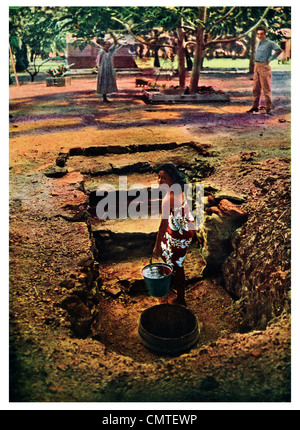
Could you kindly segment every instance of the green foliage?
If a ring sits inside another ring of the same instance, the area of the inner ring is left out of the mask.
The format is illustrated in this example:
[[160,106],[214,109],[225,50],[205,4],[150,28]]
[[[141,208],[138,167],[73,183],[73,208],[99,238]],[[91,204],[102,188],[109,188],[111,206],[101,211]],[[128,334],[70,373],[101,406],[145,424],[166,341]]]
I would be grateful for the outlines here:
[[[10,38],[15,37],[25,39],[24,43],[34,46],[36,50],[42,51],[62,41],[68,33],[77,38],[87,41],[94,37],[102,37],[109,31],[125,33],[125,29],[134,31],[136,35],[146,34],[156,27],[173,33],[180,26],[188,27],[189,31],[195,31],[201,23],[198,16],[200,7],[176,7],[162,6],[145,7],[141,6],[109,7],[43,7],[10,7],[9,14],[9,24]],[[237,36],[256,22],[264,11],[266,7],[206,7],[207,15],[205,26],[205,31],[211,39],[224,37],[229,35]],[[264,21],[270,30],[277,30],[281,27],[291,27],[291,7],[271,7]]]
[[28,67],[29,63],[27,55],[27,49],[25,44],[21,42],[20,46],[16,46],[15,48],[16,58],[16,71],[19,72],[23,71],[24,70]]
[[57,26],[60,31],[67,31],[74,37],[88,41],[94,37],[103,37],[109,30],[116,31],[124,30],[124,27],[111,18],[117,13],[118,8],[100,7],[66,7],[61,9],[61,16],[57,20]]
[[[204,29],[211,39],[221,39],[229,36],[236,37],[243,33],[253,26],[258,21],[267,7],[207,7],[207,23]],[[262,23],[264,25],[270,30],[271,37],[273,37],[275,31],[282,27],[286,27],[290,28],[291,22],[291,12],[290,8],[280,7],[270,8]],[[226,16],[226,20],[222,20],[222,16]]]
[[[204,41],[211,40],[221,40],[227,37],[237,37],[254,25],[262,15],[266,8],[262,7],[205,7],[206,12],[206,22],[201,22],[199,18],[199,10],[204,7],[183,7],[155,6],[151,7],[137,6],[99,7],[80,6],[62,7],[30,7],[9,7],[9,28],[10,42],[13,52],[21,57],[21,51],[25,64],[26,48],[29,48],[31,55],[39,55],[45,59],[50,51],[63,51],[66,47],[66,35],[71,35],[79,40],[82,48],[94,37],[101,38],[111,30],[118,35],[132,33],[136,36],[145,36],[158,46],[162,44],[159,35],[165,32],[176,36],[178,27],[184,28],[186,37],[195,36],[198,25],[204,26]],[[291,22],[291,7],[271,7],[263,22],[269,29],[269,37],[278,41],[281,37],[277,30],[283,27],[290,28]]]
[[155,27],[161,27],[166,31],[175,31],[184,21],[195,20],[198,14],[198,7],[160,7],[143,7],[121,8],[119,9],[117,18],[124,23],[129,22],[129,24],[133,23],[136,28],[143,32],[152,30]]
[[61,51],[65,49],[66,45],[65,37],[67,32],[59,31],[56,21],[60,11],[59,8],[43,7],[15,7],[10,9],[9,20],[10,41],[14,52],[17,38],[30,49],[31,53],[42,56],[42,58],[46,58],[49,52],[57,51]]
[[291,28],[291,7],[275,7],[271,8],[267,16],[268,28],[268,37],[273,40],[279,42],[282,38],[281,33],[277,31],[283,28]]

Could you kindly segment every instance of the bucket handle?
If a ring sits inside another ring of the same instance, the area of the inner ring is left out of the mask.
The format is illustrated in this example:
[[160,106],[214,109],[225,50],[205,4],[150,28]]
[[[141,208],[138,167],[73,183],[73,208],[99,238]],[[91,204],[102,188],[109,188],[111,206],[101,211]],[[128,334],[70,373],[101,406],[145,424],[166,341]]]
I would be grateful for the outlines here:
[[[152,265],[153,258],[155,258],[154,253],[152,252],[149,264]],[[158,258],[157,257],[157,259],[158,259]]]
[[150,259],[149,266],[150,264],[150,272],[152,272],[152,264],[153,254],[152,252]]
[[150,269],[151,271],[152,263],[152,262],[154,254],[152,253],[151,255],[149,265],[150,263]]
[[[152,265],[153,258],[155,258],[154,253],[152,253],[149,264]],[[158,258],[157,258],[158,260],[160,259]]]
[[154,257],[155,259],[154,254],[154,253],[151,254],[150,263],[148,264],[152,265],[152,261]]

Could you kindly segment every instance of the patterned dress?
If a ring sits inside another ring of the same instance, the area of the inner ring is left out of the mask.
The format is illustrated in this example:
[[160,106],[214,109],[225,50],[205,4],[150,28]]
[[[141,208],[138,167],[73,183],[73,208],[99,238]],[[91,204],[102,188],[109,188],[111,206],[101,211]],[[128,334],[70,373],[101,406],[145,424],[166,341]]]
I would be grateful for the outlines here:
[[165,262],[173,266],[183,267],[184,260],[185,260],[187,251],[195,232],[194,229],[194,219],[189,209],[186,199],[181,206],[172,209],[169,216],[167,229],[161,241],[162,257]]
[[113,56],[115,52],[120,46],[113,45],[109,48],[108,52],[101,48],[99,50],[96,60],[96,65],[98,66],[97,89],[97,93],[102,94],[109,94],[117,91],[116,79],[113,64]]

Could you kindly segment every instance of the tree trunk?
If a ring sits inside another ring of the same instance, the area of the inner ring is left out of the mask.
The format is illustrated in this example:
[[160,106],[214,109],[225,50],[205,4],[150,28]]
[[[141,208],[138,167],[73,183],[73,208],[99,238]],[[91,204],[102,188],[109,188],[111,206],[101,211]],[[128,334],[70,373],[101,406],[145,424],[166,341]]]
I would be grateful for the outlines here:
[[143,57],[143,55],[144,45],[140,44],[139,46],[138,44],[138,52],[137,50],[139,58],[142,59]]
[[202,64],[202,60],[204,51],[204,29],[206,18],[206,7],[199,7],[199,18],[202,23],[198,24],[196,39],[196,44],[194,54],[194,61],[190,85],[190,92],[194,94],[197,90],[200,72]]
[[178,41],[177,47],[178,63],[179,83],[180,88],[185,88],[185,79],[186,75],[185,68],[185,50],[183,45],[184,41],[184,33],[181,27],[177,27]]
[[193,61],[192,63],[191,57],[187,49],[186,50],[186,58],[187,70],[190,71],[191,71],[193,66]]
[[154,57],[155,58],[154,61],[154,67],[158,67],[158,68],[160,67],[160,63],[158,53],[158,48],[155,48]]
[[249,69],[249,73],[253,74],[254,70],[254,56],[255,52],[256,36],[256,29],[255,29],[251,32],[250,47],[250,56]]
[[16,69],[15,64],[15,63],[11,47],[10,43],[9,42],[9,50],[11,58],[11,61],[15,77],[17,85],[18,86],[20,85],[19,82]]

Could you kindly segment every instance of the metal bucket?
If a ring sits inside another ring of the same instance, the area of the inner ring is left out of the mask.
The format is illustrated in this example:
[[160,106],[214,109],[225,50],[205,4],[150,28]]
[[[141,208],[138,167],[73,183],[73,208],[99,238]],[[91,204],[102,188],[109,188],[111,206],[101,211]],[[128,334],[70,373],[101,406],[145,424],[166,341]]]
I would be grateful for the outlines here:
[[141,314],[138,331],[142,343],[148,348],[156,352],[163,354],[178,354],[189,351],[199,340],[199,328],[196,316],[187,308],[183,306],[175,304],[160,304],[147,309]]
[[165,295],[169,292],[171,277],[173,270],[172,266],[165,263],[151,263],[142,269],[142,273],[146,284],[147,289],[150,295],[156,297],[161,297]]

